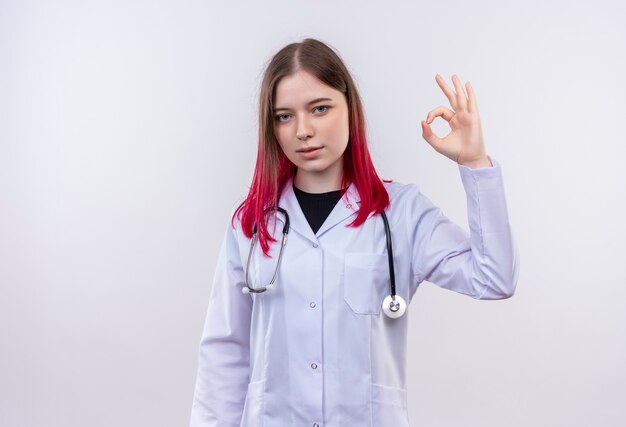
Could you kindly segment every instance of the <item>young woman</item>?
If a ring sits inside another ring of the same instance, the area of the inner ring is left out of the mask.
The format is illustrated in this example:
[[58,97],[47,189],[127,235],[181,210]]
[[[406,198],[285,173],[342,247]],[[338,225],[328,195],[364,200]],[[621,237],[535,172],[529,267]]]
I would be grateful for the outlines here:
[[[250,191],[237,202],[221,248],[199,351],[199,364],[190,426],[284,427],[289,426],[409,426],[406,393],[407,307],[421,282],[427,280],[439,286],[478,299],[504,299],[514,294],[518,272],[518,258],[509,223],[500,165],[486,154],[475,94],[468,81],[464,88],[456,75],[452,76],[453,91],[438,74],[436,80],[453,108],[439,107],[429,112],[422,124],[423,137],[436,151],[457,162],[467,198],[470,235],[444,216],[414,184],[382,181],[376,173],[367,148],[363,109],[355,84],[339,56],[325,44],[312,38],[283,47],[272,59],[265,72],[260,94],[258,157]],[[439,115],[451,124],[452,132],[440,140],[429,126]]]

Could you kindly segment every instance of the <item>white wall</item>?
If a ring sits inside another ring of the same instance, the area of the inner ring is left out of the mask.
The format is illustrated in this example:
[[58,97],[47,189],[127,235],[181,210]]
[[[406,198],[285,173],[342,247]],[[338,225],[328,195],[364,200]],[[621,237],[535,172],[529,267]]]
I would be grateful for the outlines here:
[[[623,426],[626,377],[626,256],[625,159],[626,75],[624,3],[617,1],[334,2],[72,1],[1,1],[0,17],[0,426],[182,426],[188,423],[197,363],[197,351],[217,255],[232,204],[249,186],[256,153],[256,103],[261,74],[266,61],[283,45],[311,35],[336,46],[357,80],[365,104],[372,154],[382,176],[418,185],[449,217],[467,227],[464,195],[456,165],[433,151],[421,137],[420,122],[431,109],[447,102],[433,78],[438,73],[471,81],[477,94],[488,152],[502,164],[511,216],[521,254],[521,271],[516,296],[504,301],[479,301],[425,284],[412,302],[409,393],[410,415],[413,426]],[[441,120],[435,129],[447,132]]]

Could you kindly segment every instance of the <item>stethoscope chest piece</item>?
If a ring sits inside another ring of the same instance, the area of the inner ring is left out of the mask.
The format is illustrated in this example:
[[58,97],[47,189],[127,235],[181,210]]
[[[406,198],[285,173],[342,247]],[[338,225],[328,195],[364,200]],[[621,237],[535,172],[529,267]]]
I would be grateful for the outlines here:
[[393,319],[401,317],[406,311],[407,305],[403,298],[398,295],[395,295],[395,300],[390,294],[383,300],[382,307],[384,314]]

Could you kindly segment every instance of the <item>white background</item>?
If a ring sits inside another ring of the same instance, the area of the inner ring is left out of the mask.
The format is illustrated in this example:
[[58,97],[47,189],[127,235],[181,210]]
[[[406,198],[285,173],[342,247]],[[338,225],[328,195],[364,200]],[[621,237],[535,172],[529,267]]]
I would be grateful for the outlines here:
[[[432,109],[448,102],[433,78],[439,72],[450,85],[453,72],[474,84],[488,152],[502,164],[511,219],[521,255],[521,269],[516,296],[503,301],[479,301],[423,283],[410,307],[409,392],[410,417],[413,427],[467,426],[625,426],[626,366],[626,180],[624,176],[626,97],[625,8],[623,1],[431,2],[295,1],[273,2],[147,1],[1,1],[0,15],[0,426],[187,426],[197,366],[197,353],[217,255],[233,203],[250,185],[256,153],[258,87],[265,64],[276,51],[288,43],[314,36],[336,48],[353,74],[364,100],[372,156],[382,178],[417,184],[450,218],[467,228],[464,194],[456,164],[436,153],[421,137],[420,121]],[[448,129],[440,118],[434,128],[443,136]]]

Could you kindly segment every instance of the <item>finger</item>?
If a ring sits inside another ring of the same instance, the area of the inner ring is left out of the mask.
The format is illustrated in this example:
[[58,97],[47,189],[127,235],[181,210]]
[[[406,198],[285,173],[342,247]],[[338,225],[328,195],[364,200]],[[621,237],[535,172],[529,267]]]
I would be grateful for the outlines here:
[[440,87],[449,101],[452,108],[456,110],[457,106],[456,105],[457,103],[454,92],[445,82],[443,78],[438,74],[436,74],[435,79],[437,83]]
[[437,149],[441,142],[441,140],[438,136],[434,134],[430,126],[425,120],[421,121],[422,131],[422,136],[436,151],[440,151]]
[[457,107],[455,111],[468,111],[468,100],[460,80],[456,74],[452,75],[452,80],[456,90]]
[[429,124],[433,122],[436,117],[441,117],[448,122],[451,120],[455,113],[455,112],[444,106],[440,106],[432,110],[427,114],[426,123]]
[[466,82],[466,87],[468,95],[469,103],[469,110],[470,112],[478,114],[478,108],[476,96],[472,86],[470,82]]

